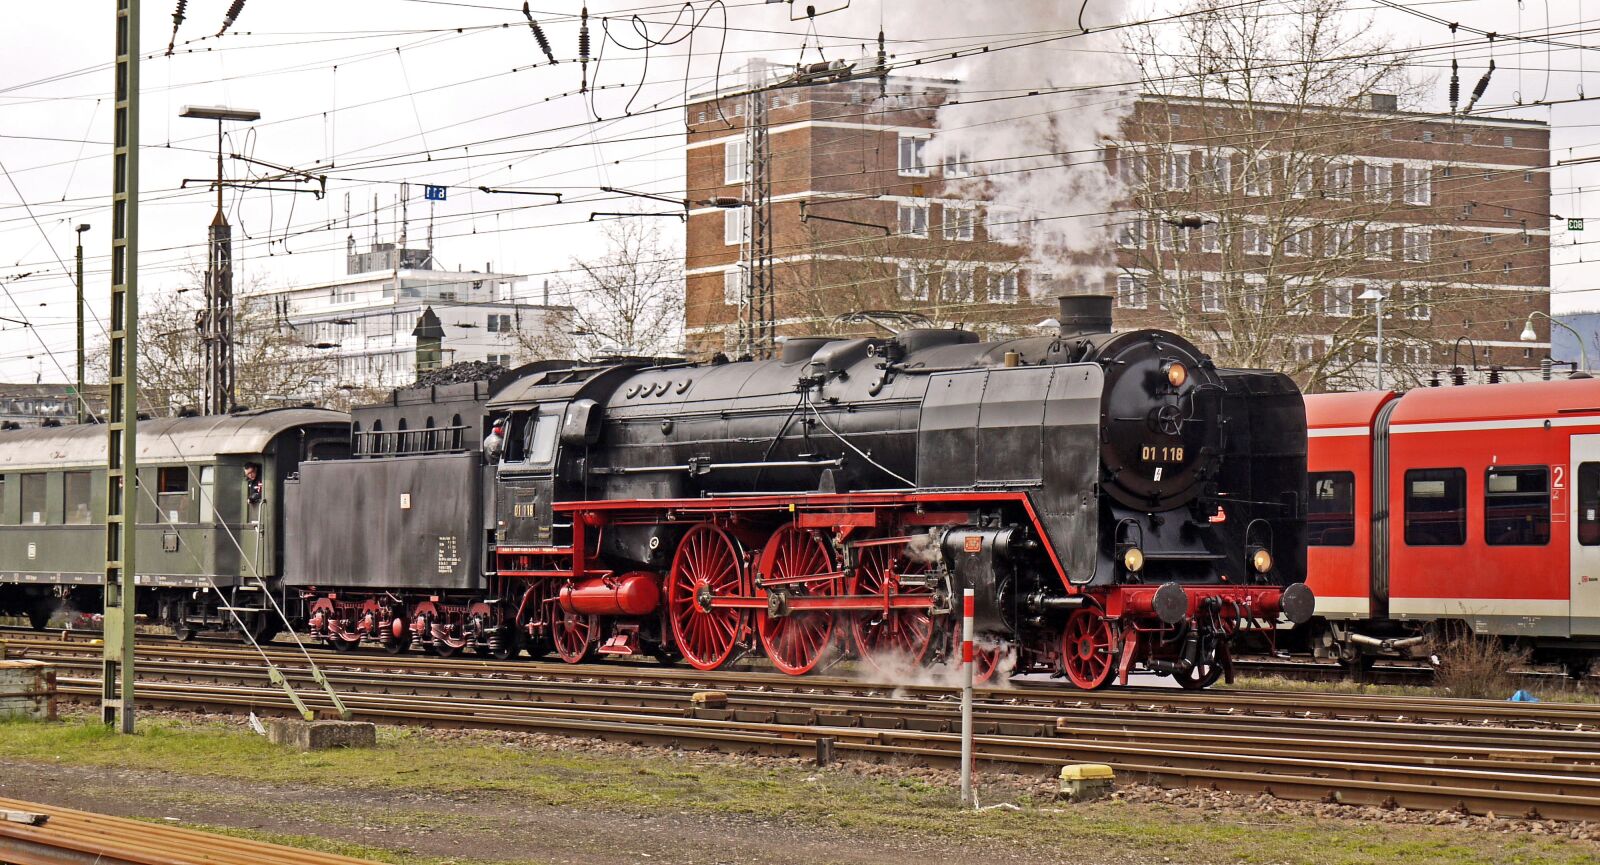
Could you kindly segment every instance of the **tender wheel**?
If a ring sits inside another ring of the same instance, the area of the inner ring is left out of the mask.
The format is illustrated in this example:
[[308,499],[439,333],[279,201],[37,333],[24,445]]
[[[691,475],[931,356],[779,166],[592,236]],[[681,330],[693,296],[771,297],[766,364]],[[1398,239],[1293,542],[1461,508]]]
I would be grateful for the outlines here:
[[[893,610],[857,613],[852,624],[852,635],[859,654],[870,664],[881,667],[880,661],[892,658],[914,664],[922,663],[932,645],[936,627],[928,609],[891,609]],[[901,586],[901,576],[920,576],[926,572],[926,566],[909,560],[905,555],[905,546],[872,545],[859,547],[857,567],[848,584],[848,594],[885,597],[908,596],[929,597],[933,590],[924,586]]]
[[431,651],[440,658],[450,658],[458,656],[463,652],[465,643],[458,645],[443,639],[433,641],[430,647]]
[[1111,681],[1116,667],[1116,635],[1111,623],[1097,609],[1081,607],[1069,616],[1063,633],[1061,653],[1068,679],[1079,689],[1092,690],[1103,687]]
[[47,597],[37,597],[30,606],[27,615],[30,627],[34,630],[44,630],[47,626],[55,608],[55,604]]
[[702,523],[689,530],[683,538],[674,557],[667,581],[666,601],[675,645],[689,663],[697,669],[710,670],[720,667],[730,659],[748,630],[748,613],[742,609],[711,606],[713,598],[749,596],[748,583],[739,546],[723,529]]
[[597,616],[576,614],[563,610],[559,603],[551,599],[551,633],[557,654],[564,661],[570,664],[582,663],[592,658],[599,633],[599,621]]
[[195,637],[197,632],[195,628],[185,622],[177,621],[170,624],[174,638],[180,642],[187,642],[192,641]]
[[514,659],[520,655],[521,650],[519,634],[514,627],[501,627],[490,638],[487,650],[492,659],[503,661]]
[[[778,530],[764,547],[761,562],[763,584],[770,597],[781,593],[793,597],[817,597],[838,595],[842,578],[834,565],[828,546],[816,535],[789,524]],[[815,610],[778,615],[763,610],[758,613],[758,630],[767,655],[777,669],[789,675],[803,675],[828,660],[834,647],[835,615],[832,610]]]

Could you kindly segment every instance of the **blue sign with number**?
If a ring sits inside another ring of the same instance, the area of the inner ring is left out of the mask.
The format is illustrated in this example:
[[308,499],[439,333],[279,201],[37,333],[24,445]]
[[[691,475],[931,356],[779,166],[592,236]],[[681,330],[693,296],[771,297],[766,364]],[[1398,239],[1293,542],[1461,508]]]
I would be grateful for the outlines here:
[[434,201],[444,201],[447,197],[447,187],[443,186],[429,185],[425,185],[425,200]]

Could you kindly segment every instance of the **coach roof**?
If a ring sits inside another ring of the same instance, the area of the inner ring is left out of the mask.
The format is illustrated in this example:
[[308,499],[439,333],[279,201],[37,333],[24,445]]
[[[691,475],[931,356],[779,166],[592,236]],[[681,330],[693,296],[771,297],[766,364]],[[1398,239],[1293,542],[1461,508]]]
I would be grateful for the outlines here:
[[[142,420],[138,427],[138,460],[143,463],[203,462],[218,454],[261,454],[276,436],[294,428],[326,424],[347,424],[350,418],[344,413],[324,409],[279,408],[212,416]],[[42,427],[0,432],[0,470],[34,470],[104,466],[106,461],[107,431],[101,423],[54,427]]]

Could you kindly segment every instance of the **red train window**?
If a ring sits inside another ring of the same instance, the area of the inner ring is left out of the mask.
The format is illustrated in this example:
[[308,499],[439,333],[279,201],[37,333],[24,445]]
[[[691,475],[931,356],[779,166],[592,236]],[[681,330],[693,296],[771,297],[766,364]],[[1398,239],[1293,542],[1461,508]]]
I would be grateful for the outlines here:
[[1579,544],[1586,546],[1600,546],[1600,463],[1586,462],[1579,465],[1577,474],[1578,496],[1577,529]]
[[1466,538],[1466,479],[1464,470],[1457,468],[1407,470],[1405,474],[1404,515],[1404,538],[1406,544],[1414,546],[1463,545]]
[[1355,496],[1355,480],[1353,472],[1319,472],[1309,474],[1310,496],[1307,515],[1308,543],[1315,546],[1351,546],[1354,542],[1355,520],[1354,508]]
[[1546,466],[1531,467],[1492,467],[1485,472],[1485,512],[1484,516],[1485,542],[1490,545],[1545,545],[1550,539],[1550,514],[1549,471]]

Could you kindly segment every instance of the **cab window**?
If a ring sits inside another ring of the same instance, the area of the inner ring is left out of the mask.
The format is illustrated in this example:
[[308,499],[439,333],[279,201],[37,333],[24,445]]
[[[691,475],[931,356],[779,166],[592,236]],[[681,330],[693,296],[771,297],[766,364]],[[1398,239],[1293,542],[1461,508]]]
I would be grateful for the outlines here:
[[530,419],[530,426],[527,436],[527,461],[541,464],[550,462],[554,455],[560,418],[558,414],[546,409],[540,411],[536,416]]
[[1464,469],[1454,468],[1409,469],[1404,476],[1404,537],[1406,545],[1417,546],[1463,545],[1466,538],[1466,477]]
[[1543,545],[1549,543],[1551,514],[1548,467],[1492,467],[1486,470],[1484,527],[1486,543],[1490,545]]
[[1584,546],[1600,546],[1600,462],[1586,462],[1580,464],[1577,471],[1577,535],[1579,543]]
[[1350,546],[1354,544],[1355,524],[1355,478],[1353,472],[1319,472],[1309,474],[1310,495],[1307,516],[1308,544],[1315,546]]

